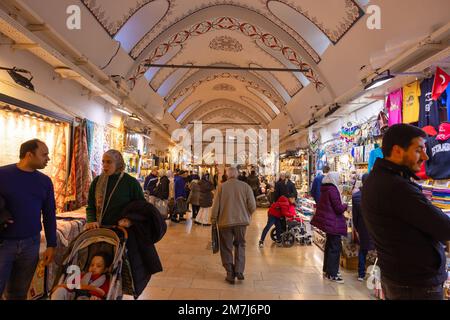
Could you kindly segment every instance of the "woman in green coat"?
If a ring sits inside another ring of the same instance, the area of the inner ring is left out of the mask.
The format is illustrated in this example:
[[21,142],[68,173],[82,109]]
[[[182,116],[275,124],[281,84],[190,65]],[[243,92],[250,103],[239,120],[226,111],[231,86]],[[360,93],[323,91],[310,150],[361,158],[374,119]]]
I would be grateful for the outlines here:
[[102,225],[119,225],[127,227],[131,224],[127,219],[123,219],[119,222],[121,216],[125,207],[131,202],[137,200],[145,200],[142,188],[139,183],[135,178],[124,172],[125,166],[124,160],[120,152],[116,150],[110,150],[104,153],[102,161],[103,171],[101,175],[96,177],[91,184],[89,191],[88,204],[86,211],[87,215],[87,220],[86,229],[98,228]]

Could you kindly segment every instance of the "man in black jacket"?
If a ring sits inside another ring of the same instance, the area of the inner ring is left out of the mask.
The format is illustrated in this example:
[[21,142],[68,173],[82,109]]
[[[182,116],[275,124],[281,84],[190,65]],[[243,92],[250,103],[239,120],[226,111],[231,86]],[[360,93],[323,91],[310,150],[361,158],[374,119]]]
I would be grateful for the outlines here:
[[425,143],[426,134],[419,128],[404,124],[397,124],[389,128],[384,137],[382,148],[384,159],[377,159],[374,167],[366,181],[362,195],[363,218],[374,241],[378,253],[382,287],[387,299],[443,299],[443,284],[447,278],[446,267],[446,260],[443,242],[450,240],[450,218],[439,209],[432,205],[423,194],[421,188],[411,179],[418,179],[414,173],[420,171],[421,164],[429,158],[426,154]]

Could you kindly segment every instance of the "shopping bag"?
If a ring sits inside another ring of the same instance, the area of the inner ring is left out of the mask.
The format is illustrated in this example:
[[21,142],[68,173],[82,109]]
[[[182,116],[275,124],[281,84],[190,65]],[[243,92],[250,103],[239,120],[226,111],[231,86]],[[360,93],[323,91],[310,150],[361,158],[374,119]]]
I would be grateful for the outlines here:
[[168,213],[168,201],[166,200],[156,199],[154,206],[155,206],[163,217],[166,218]]
[[211,236],[212,242],[212,248],[213,254],[219,252],[219,233],[218,229],[217,224],[213,224],[211,229],[212,233],[212,238]]

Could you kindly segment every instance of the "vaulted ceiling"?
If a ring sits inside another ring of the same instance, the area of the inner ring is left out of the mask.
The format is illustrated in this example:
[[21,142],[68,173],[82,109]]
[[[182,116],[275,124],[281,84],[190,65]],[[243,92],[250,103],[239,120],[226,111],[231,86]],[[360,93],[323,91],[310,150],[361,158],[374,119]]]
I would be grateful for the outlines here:
[[[122,76],[130,92],[129,96],[141,105],[170,130],[185,127],[198,120],[221,123],[253,123],[255,128],[278,128],[285,131],[311,118],[315,106],[330,104],[362,84],[361,67],[365,65],[373,73],[373,62],[383,60],[388,47],[398,54],[396,48],[426,35],[449,22],[450,1],[446,0],[432,0],[433,4],[427,7],[427,18],[423,16],[424,0],[188,0],[2,0],[35,12],[35,23],[46,23],[67,42],[107,74]],[[66,21],[66,8],[75,3],[81,8],[82,30],[67,30]],[[381,7],[382,28],[378,30],[370,30],[366,23],[369,18],[365,12],[371,3]],[[302,71],[259,71],[251,68],[298,69]],[[157,64],[193,66],[193,68],[180,68],[149,66]],[[194,68],[206,66],[215,68]]]
[[[112,6],[110,0],[82,0],[83,3],[111,37],[115,39],[134,61],[127,75],[131,88],[144,78],[150,88],[164,98],[164,112],[173,116],[180,125],[185,126],[193,120],[213,119],[218,122],[228,119],[232,122],[253,122],[258,126],[265,127],[282,112],[293,125],[293,119],[286,108],[287,103],[306,86],[313,86],[317,93],[327,88],[317,66],[321,60],[321,56],[329,45],[335,45],[364,13],[354,0],[334,0],[328,3],[328,10],[333,10],[332,20],[325,12],[320,2],[312,0],[293,1],[239,0],[206,1],[156,0],[138,0],[116,1]],[[256,68],[260,67],[302,69],[303,72],[203,69],[184,69],[149,67],[148,64],[169,64],[176,65],[245,67]]]

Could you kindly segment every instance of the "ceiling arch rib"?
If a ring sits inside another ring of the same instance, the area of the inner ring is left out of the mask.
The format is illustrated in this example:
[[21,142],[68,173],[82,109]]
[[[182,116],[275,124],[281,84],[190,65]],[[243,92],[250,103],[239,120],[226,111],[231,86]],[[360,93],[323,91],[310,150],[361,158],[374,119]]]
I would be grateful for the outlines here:
[[191,88],[187,90],[184,95],[177,98],[173,103],[167,110],[168,113],[172,113],[177,107],[177,106],[190,96],[193,92],[194,90]]
[[[124,25],[141,9],[150,3],[161,0],[138,0],[116,1],[112,6],[110,0],[81,0],[82,2],[111,37],[115,36]],[[158,22],[160,22],[162,18],[167,17],[167,11]],[[170,6],[170,1],[164,0]],[[155,26],[158,23],[154,23]]]
[[128,54],[145,35],[151,29],[167,14],[170,4],[167,0],[154,0],[144,5],[132,15],[130,17],[120,28],[114,36],[114,40],[120,41],[122,47]]
[[240,96],[240,100],[244,102],[246,105],[250,106],[253,110],[257,110],[257,112],[261,113],[265,118],[269,120],[269,122],[273,120],[275,118],[270,117],[268,113],[264,110],[264,108],[255,101],[250,98],[246,96]]
[[[252,87],[254,91],[258,92],[260,95],[265,97],[264,103],[268,106],[268,110],[272,110],[276,114],[284,107],[284,103],[274,90],[268,86],[262,81],[255,76],[248,72],[241,72],[239,71],[231,73],[227,72],[212,74],[207,70],[201,70],[183,82],[174,90],[174,94],[168,97],[167,98],[167,106],[172,106],[175,101],[186,94],[191,90],[195,90],[202,85],[217,80],[226,80],[235,81],[239,84],[244,85],[248,87]],[[271,101],[272,105],[267,104],[267,101]],[[175,110],[175,108],[171,108],[171,110]]]
[[215,112],[219,110],[226,109],[234,110],[246,115],[251,118],[255,121],[259,122],[267,126],[272,119],[265,112],[261,112],[261,110],[256,109],[252,106],[248,106],[229,99],[219,99],[210,101],[202,105],[192,109],[185,117],[180,124],[184,126],[191,122],[201,118],[205,114],[211,112]]
[[[177,47],[172,50],[166,55],[155,61],[155,63],[164,64],[165,64],[176,56],[181,51],[181,47]],[[157,67],[151,67],[145,72],[144,76],[151,86],[151,82],[153,78],[154,78],[161,68]],[[152,87],[153,90],[156,91],[155,88]]]
[[264,102],[266,104],[270,106],[273,112],[277,115],[280,113],[280,110],[276,107],[272,101],[260,92],[254,88],[250,86],[248,86],[247,89],[249,91],[254,95]]
[[203,102],[200,100],[198,100],[188,106],[176,119],[176,120],[179,124],[185,117],[185,116],[201,104]]
[[[249,37],[244,35],[239,31],[221,30],[217,30],[199,37],[195,37],[185,43],[179,53],[166,63],[168,64],[181,65],[189,63],[196,65],[217,66],[221,65],[237,67],[241,66],[246,67],[254,63],[265,66],[269,66],[282,69],[293,66],[281,56],[276,58],[271,54],[262,48]],[[291,72],[273,72],[288,93],[292,96],[302,88],[302,84],[296,76]],[[152,88],[158,88],[165,79],[171,74],[173,69],[169,68],[161,68],[152,80],[151,85]],[[257,75],[259,79],[263,75],[268,73],[262,73]],[[232,48],[242,51],[231,51]],[[286,102],[289,100],[283,98]]]
[[[291,98],[291,96],[284,87],[281,83],[271,72],[265,71],[250,71],[251,73],[256,75],[260,78],[265,80],[266,81],[283,97],[284,101],[289,102]],[[249,64],[249,66],[250,67],[258,68],[262,68],[262,66],[254,63]]]
[[238,30],[243,34],[251,38],[259,43],[272,52],[281,52],[284,59],[295,65],[297,67],[305,70],[303,73],[315,86],[318,91],[324,88],[323,82],[321,81],[311,65],[304,61],[296,51],[290,47],[286,46],[283,42],[274,35],[268,32],[263,32],[260,28],[253,24],[245,21],[241,21],[233,17],[221,16],[223,17],[213,18],[194,24],[190,28],[180,31],[171,37],[165,42],[150,51],[149,57],[141,61],[138,66],[131,74],[129,78],[133,87],[135,82],[145,73],[148,68],[146,65],[155,61],[165,55],[170,48],[174,46],[180,46],[191,38],[200,36],[214,30]]
[[272,1],[268,1],[267,6],[271,13],[287,25],[288,25],[304,38],[320,56],[321,56],[332,43],[325,33],[312,22],[302,14],[289,5],[279,1]]
[[[160,96],[164,97],[168,95],[172,90],[177,83],[189,72],[189,69],[177,69],[171,73],[169,77],[167,77],[165,81],[159,86],[157,92]],[[191,64],[185,64],[188,65],[193,65]]]
[[[205,3],[195,3],[196,7],[192,9],[192,2],[186,1],[182,3],[180,2],[175,5],[172,5],[170,15],[175,18],[170,21],[161,21],[154,29],[149,31],[133,49],[130,54],[134,59],[138,59],[152,43],[156,39],[167,30],[170,29],[181,22],[188,19],[193,16],[211,16],[210,12],[216,14],[223,15],[226,10],[227,15],[238,17],[240,12],[245,12],[244,16],[252,15],[256,17],[260,20],[264,20],[263,24],[272,23],[277,25],[281,29],[292,37],[303,48],[305,53],[316,63],[320,61],[320,57],[309,44],[309,43],[302,38],[301,35],[295,32],[288,26],[271,14],[266,5],[266,0],[261,0],[248,6],[248,0],[216,0],[213,5],[207,0],[203,0]],[[348,1],[346,0],[338,0],[341,1]]]

